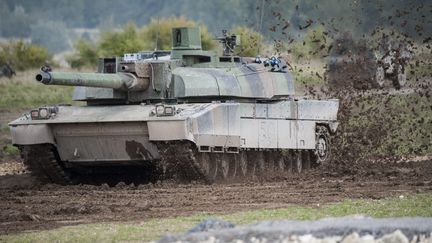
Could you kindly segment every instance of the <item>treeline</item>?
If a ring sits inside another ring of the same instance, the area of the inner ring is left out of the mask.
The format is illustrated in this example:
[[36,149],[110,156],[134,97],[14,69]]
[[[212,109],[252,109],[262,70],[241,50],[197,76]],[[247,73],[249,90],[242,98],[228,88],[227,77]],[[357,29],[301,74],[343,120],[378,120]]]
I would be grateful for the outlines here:
[[[171,40],[171,31],[173,27],[179,27],[192,26],[199,27],[201,32],[202,48],[206,50],[216,49],[217,43],[213,34],[209,32],[206,26],[183,17],[171,17],[167,18],[162,18],[152,19],[149,24],[139,27],[131,21],[120,29],[102,31],[100,38],[95,43],[87,38],[79,38],[73,44],[75,51],[66,58],[72,68],[91,67],[97,66],[98,57],[121,56],[125,53],[132,53],[147,50],[170,50],[172,45]],[[33,44],[28,44],[22,41],[0,44],[0,66],[7,64],[19,70],[39,67],[45,63],[53,65],[52,56],[47,49],[39,45]],[[249,28],[242,26],[235,26],[229,33],[240,35],[241,41],[241,45],[237,46],[234,51],[236,55],[251,56],[257,55],[264,45],[264,37],[257,32]]]
[[[138,28],[134,23],[130,22],[118,31],[103,31],[98,41],[95,43],[83,38],[79,39],[74,45],[76,52],[67,58],[73,68],[79,68],[83,66],[94,66],[97,62],[98,57],[117,56],[123,56],[124,53],[132,53],[144,50],[170,50],[172,45],[171,40],[171,31],[173,27],[199,27],[201,32],[202,49],[207,50],[215,49],[216,45],[215,36],[209,32],[206,26],[183,17],[172,17],[168,18],[162,18],[152,19],[149,24]],[[264,38],[257,32],[244,26],[236,26],[229,33],[240,35],[241,40],[241,44],[234,50],[237,55],[253,56],[257,55],[259,50],[263,44]]]
[[129,22],[133,22],[138,26],[143,26],[148,24],[154,19],[172,16],[185,16],[189,19],[207,26],[210,33],[217,34],[223,29],[231,29],[235,26],[245,26],[262,34],[267,41],[282,41],[302,38],[312,28],[323,27],[332,36],[349,31],[356,37],[361,38],[373,35],[377,29],[384,29],[398,32],[413,39],[423,41],[432,34],[432,23],[430,19],[432,5],[423,0],[360,0],[356,1],[336,0],[321,1],[317,0],[304,1],[284,0],[220,0],[216,1],[200,0],[126,0],[122,1],[106,0],[41,0],[37,1],[19,0],[1,0],[0,5],[0,36],[5,37],[31,38],[33,43],[45,46],[53,53],[72,47],[72,41],[81,36],[74,36],[66,29],[75,28],[92,28],[109,29],[120,28]]

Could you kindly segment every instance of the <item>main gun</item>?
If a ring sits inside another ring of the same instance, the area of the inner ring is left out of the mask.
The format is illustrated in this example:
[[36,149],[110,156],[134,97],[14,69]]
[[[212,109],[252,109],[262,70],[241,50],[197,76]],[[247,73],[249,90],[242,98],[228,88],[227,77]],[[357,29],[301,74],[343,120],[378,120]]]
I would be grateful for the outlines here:
[[85,73],[63,72],[53,72],[42,68],[40,72],[35,77],[37,81],[46,85],[54,85],[77,86],[94,87],[107,88],[111,88],[116,90],[127,91],[145,91],[149,86],[150,81],[149,78],[141,78],[132,73],[125,72],[111,73]]

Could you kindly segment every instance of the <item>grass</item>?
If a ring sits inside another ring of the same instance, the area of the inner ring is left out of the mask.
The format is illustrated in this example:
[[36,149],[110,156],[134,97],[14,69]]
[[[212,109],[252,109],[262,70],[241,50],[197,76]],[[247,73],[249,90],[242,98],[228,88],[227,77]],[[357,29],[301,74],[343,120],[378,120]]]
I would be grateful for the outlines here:
[[19,151],[18,148],[15,147],[11,145],[6,145],[5,147],[4,145],[3,151],[5,155],[10,156],[17,156],[19,155]]
[[29,71],[19,72],[12,79],[4,78],[0,78],[0,110],[12,110],[42,106],[47,104],[72,103],[71,95],[72,96],[73,87],[51,86],[43,85],[35,81],[34,77],[38,70],[27,70]]
[[0,241],[13,242],[107,242],[130,241],[148,241],[155,240],[168,233],[177,233],[186,231],[203,220],[210,218],[216,218],[229,221],[237,225],[241,225],[255,223],[264,220],[279,220],[283,219],[296,220],[314,220],[329,217],[337,217],[349,215],[356,215],[360,214],[375,217],[396,217],[413,216],[432,217],[432,194],[415,194],[413,195],[394,197],[378,200],[363,199],[353,200],[347,200],[337,203],[325,205],[317,205],[312,207],[294,206],[278,209],[261,209],[241,212],[225,215],[214,215],[205,213],[187,217],[180,217],[168,219],[152,219],[141,222],[133,223],[104,223],[62,227],[57,229],[36,232],[7,235],[0,236]]

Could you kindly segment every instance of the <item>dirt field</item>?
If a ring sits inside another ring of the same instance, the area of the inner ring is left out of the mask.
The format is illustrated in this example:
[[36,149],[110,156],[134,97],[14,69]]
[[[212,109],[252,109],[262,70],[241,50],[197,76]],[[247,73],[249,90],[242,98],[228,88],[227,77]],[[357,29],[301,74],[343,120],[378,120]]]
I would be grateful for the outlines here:
[[[62,186],[50,184],[44,185],[39,184],[16,158],[11,159],[6,156],[0,156],[0,234],[54,228],[66,225],[120,221],[142,222],[152,218],[164,218],[191,215],[204,212],[221,214],[261,208],[280,208],[292,205],[305,205],[316,207],[323,204],[358,198],[379,199],[390,196],[398,196],[416,193],[432,193],[432,157],[418,157],[409,162],[397,162],[393,157],[404,153],[411,154],[430,155],[431,127],[431,88],[430,83],[410,96],[389,95],[374,99],[378,105],[370,102],[367,95],[365,100],[340,97],[343,103],[339,116],[341,123],[338,133],[342,135],[334,140],[336,161],[333,165],[322,166],[301,175],[291,174],[275,177],[265,181],[252,181],[245,183],[206,185],[198,183],[186,184],[179,184],[175,182],[164,182],[153,184],[128,185],[121,183],[114,187],[106,185],[86,185]],[[19,114],[0,113],[0,122],[4,125]],[[10,137],[4,133],[0,140],[2,146],[10,143]],[[380,158],[380,162],[377,161],[370,158]],[[386,161],[381,158],[384,153]],[[400,96],[403,101],[397,100]]]
[[16,163],[2,163],[2,174],[10,173],[0,177],[0,234],[6,233],[54,228],[60,226],[96,222],[119,221],[144,221],[150,218],[161,218],[190,215],[205,212],[220,214],[258,208],[278,208],[290,205],[304,205],[317,206],[324,203],[337,202],[345,199],[364,198],[378,199],[389,196],[405,195],[418,192],[432,192],[432,159],[422,161],[384,164],[368,164],[361,168],[323,168],[315,169],[306,174],[300,175],[291,174],[283,178],[274,178],[275,181],[253,182],[238,184],[220,185],[187,184],[179,185],[168,182],[138,185],[126,185],[121,183],[114,187],[86,185],[67,186],[51,185],[38,185],[28,173],[22,173],[22,167]]

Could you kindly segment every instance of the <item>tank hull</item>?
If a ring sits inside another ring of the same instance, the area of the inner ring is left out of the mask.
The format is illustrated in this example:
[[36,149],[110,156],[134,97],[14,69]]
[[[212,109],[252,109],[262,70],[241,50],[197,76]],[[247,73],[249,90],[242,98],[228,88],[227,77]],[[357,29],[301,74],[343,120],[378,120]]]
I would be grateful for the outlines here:
[[[61,106],[54,117],[46,120],[33,120],[22,117],[10,123],[13,144],[19,147],[47,144],[51,144],[56,151],[57,159],[68,168],[87,166],[147,165],[152,164],[159,165],[166,156],[164,144],[174,144],[179,147],[189,146],[199,157],[201,153],[237,155],[243,151],[309,151],[314,152],[317,148],[316,126],[326,126],[330,132],[335,132],[337,125],[338,100],[319,101],[315,100],[281,100],[276,102],[264,103],[242,103],[238,102],[179,104],[174,106],[176,113],[170,116],[156,116],[156,105],[135,105],[95,107],[89,106],[78,107],[70,106]],[[186,159],[180,163],[192,163]]]
[[[194,143],[201,152],[237,152],[242,149],[314,149],[316,141],[314,136],[316,124],[322,124],[327,125],[332,133],[336,130],[337,120],[338,100],[319,101],[315,100],[285,100],[269,103],[203,103],[174,105],[177,112],[174,116],[159,117],[154,114],[155,110],[155,105],[137,105],[94,107],[76,107],[70,106],[60,107],[55,118],[46,120],[28,120],[24,118],[20,118],[10,123],[13,145],[25,145],[49,143],[56,145],[59,149],[61,157],[68,161],[98,161],[128,160],[136,157],[129,154],[127,145],[134,141],[143,145],[146,150],[136,152],[147,154],[140,159],[147,160],[158,159],[157,152],[152,146],[151,142],[174,141],[188,140]],[[99,151],[94,154],[81,152],[87,150]],[[70,155],[74,150],[76,155]],[[120,150],[124,151],[120,156]]]

